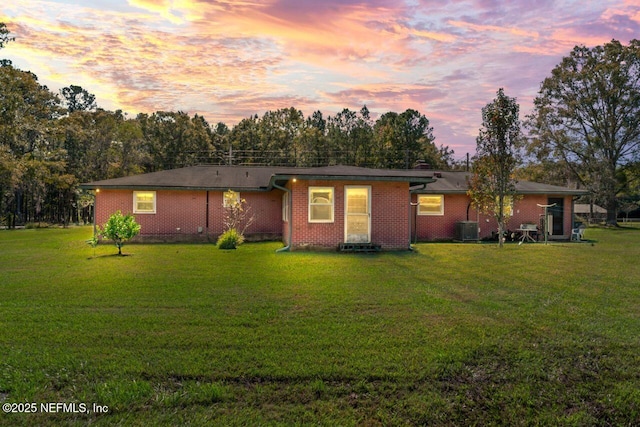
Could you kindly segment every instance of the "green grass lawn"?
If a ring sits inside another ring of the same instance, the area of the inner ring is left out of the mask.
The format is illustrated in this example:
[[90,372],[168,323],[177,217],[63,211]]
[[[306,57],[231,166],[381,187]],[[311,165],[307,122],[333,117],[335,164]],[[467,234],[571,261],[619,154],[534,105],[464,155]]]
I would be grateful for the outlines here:
[[[492,244],[418,244],[416,252],[371,255],[297,252],[276,254],[277,243],[245,244],[235,251],[222,251],[205,244],[129,244],[122,249],[128,256],[118,257],[114,246],[88,247],[91,228],[83,228],[0,231],[0,404],[37,403],[37,414],[0,413],[0,425],[279,425],[302,424],[339,425],[636,425],[640,423],[640,228],[586,230],[587,243],[507,245],[503,250]],[[42,413],[41,403],[87,404],[88,413]],[[93,413],[93,403],[109,409],[107,413]]]

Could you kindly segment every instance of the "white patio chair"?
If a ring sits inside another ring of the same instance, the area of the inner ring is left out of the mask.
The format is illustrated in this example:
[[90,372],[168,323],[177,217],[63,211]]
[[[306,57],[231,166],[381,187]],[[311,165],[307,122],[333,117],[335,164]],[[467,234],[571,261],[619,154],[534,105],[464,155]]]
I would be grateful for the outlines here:
[[576,228],[572,229],[571,238],[572,242],[573,241],[581,242],[584,238],[584,232],[585,228],[581,227]]

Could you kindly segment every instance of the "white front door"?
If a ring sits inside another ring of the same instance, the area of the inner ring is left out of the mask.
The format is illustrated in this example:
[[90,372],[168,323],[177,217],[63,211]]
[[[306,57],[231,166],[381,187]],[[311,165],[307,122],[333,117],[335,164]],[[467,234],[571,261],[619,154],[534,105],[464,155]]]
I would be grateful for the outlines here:
[[370,202],[371,186],[345,186],[345,243],[370,243],[371,239],[370,233],[371,227]]

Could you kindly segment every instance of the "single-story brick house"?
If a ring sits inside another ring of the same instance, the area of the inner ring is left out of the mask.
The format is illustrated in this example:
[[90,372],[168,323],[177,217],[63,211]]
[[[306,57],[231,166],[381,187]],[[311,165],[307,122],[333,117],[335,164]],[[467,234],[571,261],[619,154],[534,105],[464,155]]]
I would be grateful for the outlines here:
[[[458,223],[475,221],[481,239],[497,228],[489,218],[478,214],[470,207],[466,189],[466,173],[436,172],[429,170],[392,170],[342,166],[334,166],[311,168],[202,165],[87,183],[80,187],[95,192],[95,222],[102,225],[116,210],[134,214],[141,225],[140,239],[167,241],[178,240],[214,240],[222,233],[225,207],[229,200],[244,199],[257,219],[246,232],[249,238],[282,238],[286,248],[321,247],[335,248],[344,243],[371,243],[385,250],[409,249],[412,239],[423,240],[456,239]],[[565,188],[531,183],[519,183],[524,198],[515,202],[513,222],[538,222],[542,210],[536,204],[558,203],[561,207],[554,219],[553,235],[569,239],[572,223],[573,197],[582,192]]]
[[[423,241],[446,240],[453,238],[457,240],[472,240],[489,238],[497,233],[498,226],[493,216],[482,214],[471,206],[467,183],[471,176],[470,172],[434,172],[436,182],[429,184],[423,189],[413,191],[412,202],[418,205],[413,224],[414,240]],[[546,224],[549,239],[569,240],[573,226],[574,212],[574,200],[577,196],[586,195],[587,191],[520,180],[515,186],[519,196],[506,208],[511,210],[512,215],[507,227],[514,234],[518,234],[522,224],[535,225],[541,235]]]

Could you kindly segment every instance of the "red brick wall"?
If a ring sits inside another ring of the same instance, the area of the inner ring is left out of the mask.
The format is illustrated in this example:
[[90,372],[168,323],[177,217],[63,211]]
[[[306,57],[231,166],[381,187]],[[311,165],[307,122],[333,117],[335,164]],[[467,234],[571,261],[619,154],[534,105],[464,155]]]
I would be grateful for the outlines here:
[[[382,246],[383,249],[393,250],[398,249],[407,249],[409,245],[409,233],[408,214],[409,192],[408,183],[398,182],[373,182],[373,183],[354,181],[299,181],[291,184],[293,205],[292,217],[293,221],[293,247],[316,246],[335,248],[344,241],[345,223],[344,212],[345,202],[344,198],[345,186],[371,186],[371,242]],[[334,187],[334,223],[308,223],[308,188],[310,187]]]
[[102,225],[107,222],[109,216],[119,210],[124,214],[128,214],[133,212],[133,192],[129,190],[100,190],[96,194],[95,208],[96,212],[95,218],[97,225]]
[[[255,215],[255,221],[246,231],[247,235],[260,233],[281,235],[282,231],[282,215],[281,211],[282,191],[278,190],[268,192],[240,192],[241,199],[245,200],[247,205],[250,209],[248,216]],[[223,192],[209,192],[209,229],[211,233],[217,236],[223,232],[223,219],[225,214],[225,210],[223,206]]]
[[[467,216],[467,210],[470,199],[466,194],[445,194],[444,199],[444,216],[431,216],[417,215],[417,230],[412,228],[413,232],[417,231],[417,237],[419,241],[428,241],[450,239],[456,238],[456,223],[462,221],[477,221],[480,229],[480,238],[490,237],[492,233],[497,232],[497,223],[493,217],[478,213],[473,207],[469,207]],[[514,214],[508,224],[508,230],[516,230],[524,223],[534,223],[540,226],[540,220],[543,210],[537,204],[548,204],[548,199],[546,195],[527,195],[514,203]],[[564,200],[564,233],[563,238],[569,238],[572,224],[572,198],[568,195]],[[412,202],[417,202],[417,195],[412,195]],[[416,218],[414,209],[411,214]]]
[[[469,201],[468,196],[464,195],[448,195],[444,195],[444,215],[440,216],[436,215],[416,215],[416,207],[412,208],[412,214],[414,222],[417,218],[417,235],[419,241],[427,241],[451,239],[455,236],[455,232],[456,222],[467,221],[467,208]],[[469,221],[476,221],[476,212],[470,208],[469,213]],[[417,203],[417,195],[412,195],[412,203]],[[415,227],[412,232],[416,232]]]
[[283,230],[282,211],[282,196],[283,192],[280,190],[274,190],[270,192],[241,193],[241,197],[247,201],[247,205],[251,207],[250,214],[255,214],[256,220],[248,229],[246,233],[268,233],[281,235]]
[[[157,190],[156,195],[156,214],[135,214],[136,221],[141,224],[141,236],[192,235],[197,237],[199,227],[202,227],[202,235],[206,235],[207,191],[177,191]],[[281,205],[281,190],[270,192],[241,192],[241,196],[251,208],[250,212],[256,216],[256,220],[247,230],[247,235],[260,233],[278,235],[282,234]],[[98,225],[104,224],[108,219],[110,215],[119,210],[124,214],[133,213],[133,190],[102,190],[97,194],[96,207],[96,220]],[[222,192],[211,192],[209,194],[209,225],[208,234],[214,238],[223,232],[223,221],[224,213]]]
[[[338,182],[332,181],[299,181],[288,185],[292,190],[293,246],[315,246],[336,247],[344,241],[344,185],[360,186],[370,184],[357,181]],[[203,227],[202,235],[206,237],[206,191],[172,191],[158,190],[156,194],[156,214],[136,214],[136,219],[141,225],[141,236],[198,236],[198,228]],[[372,182],[371,187],[371,241],[387,249],[407,249],[409,242],[409,190],[407,182]],[[247,230],[247,234],[266,234],[283,237],[284,242],[288,242],[289,224],[282,221],[282,191],[276,190],[269,192],[242,192],[241,196],[251,208],[251,212],[256,214],[256,222]],[[417,216],[417,237],[420,242],[455,238],[456,222],[467,220],[468,195],[445,195],[444,216]],[[334,187],[334,223],[308,223],[308,190],[309,186]],[[102,190],[97,194],[96,209],[96,218],[98,226],[104,224],[110,215],[120,209],[125,215],[133,211],[133,190]],[[514,216],[509,223],[509,229],[516,230],[521,223],[532,222],[538,224],[542,210],[537,204],[546,204],[549,200],[544,196],[526,196],[514,204]],[[215,239],[223,230],[222,218],[224,214],[222,192],[209,192],[209,224],[208,235]],[[488,237],[498,229],[494,219],[485,215],[479,215],[475,209],[469,208],[468,220],[479,222],[480,238]],[[572,222],[572,198],[565,196],[564,215],[564,238],[569,238]],[[411,208],[411,217],[416,219],[415,208]],[[418,200],[414,194],[411,201]]]
[[406,182],[382,182],[372,184],[372,199],[371,203],[372,229],[372,242],[381,245],[386,249],[409,249],[410,240],[409,231],[409,211],[410,207],[409,192],[409,184]]

